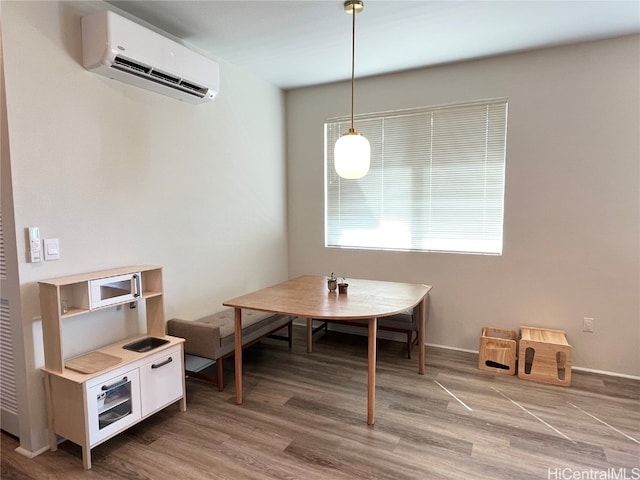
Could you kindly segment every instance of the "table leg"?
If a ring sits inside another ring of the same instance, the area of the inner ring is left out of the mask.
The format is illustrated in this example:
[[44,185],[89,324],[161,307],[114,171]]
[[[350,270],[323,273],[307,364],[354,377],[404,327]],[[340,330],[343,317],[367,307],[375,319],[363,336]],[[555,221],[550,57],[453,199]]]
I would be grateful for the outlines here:
[[235,346],[235,375],[236,397],[236,404],[241,405],[243,400],[242,395],[242,329],[241,308],[234,308]]
[[419,359],[418,373],[424,376],[425,368],[425,363],[426,359],[425,352],[425,347],[424,343],[425,339],[425,330],[426,304],[428,296],[424,296],[419,304],[418,309],[418,322],[419,320],[418,333]]
[[308,318],[306,319],[307,327],[307,353],[312,353],[313,331],[313,322],[312,318]]
[[82,450],[83,466],[85,470],[87,470],[91,469],[91,450],[87,444],[86,446],[82,446]]
[[375,381],[376,363],[377,343],[376,339],[377,331],[377,318],[370,318],[368,326],[368,387],[367,410],[367,421],[368,425],[373,425],[375,420]]

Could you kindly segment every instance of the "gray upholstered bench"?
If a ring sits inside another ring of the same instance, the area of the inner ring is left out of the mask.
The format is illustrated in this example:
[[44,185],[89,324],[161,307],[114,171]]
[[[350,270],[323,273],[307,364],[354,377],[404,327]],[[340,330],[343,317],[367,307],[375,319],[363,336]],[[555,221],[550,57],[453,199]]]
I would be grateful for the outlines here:
[[[192,355],[216,361],[216,377],[211,376],[187,370],[187,375],[216,382],[220,391],[224,388],[223,374],[223,359],[233,355],[235,347],[234,310],[229,308],[222,311],[194,321],[178,319],[170,319],[167,323],[167,334],[185,339],[184,348],[185,354]],[[289,316],[243,309],[242,314],[242,343],[244,349],[268,336],[281,339],[288,340],[290,349],[292,345],[292,322],[293,318]],[[274,335],[279,329],[288,328],[287,337]]]

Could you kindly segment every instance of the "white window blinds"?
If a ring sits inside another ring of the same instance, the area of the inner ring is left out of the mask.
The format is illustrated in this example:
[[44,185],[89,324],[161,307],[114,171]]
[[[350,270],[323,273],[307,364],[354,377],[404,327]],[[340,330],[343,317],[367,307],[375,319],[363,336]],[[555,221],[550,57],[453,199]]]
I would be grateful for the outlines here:
[[357,180],[344,180],[337,175],[333,166],[333,147],[338,138],[350,127],[349,119],[339,119],[325,123],[325,241],[327,246],[339,247],[502,254],[502,239],[507,113],[507,100],[502,99],[487,102],[358,116],[355,122],[356,129],[371,142],[371,167],[367,176]]

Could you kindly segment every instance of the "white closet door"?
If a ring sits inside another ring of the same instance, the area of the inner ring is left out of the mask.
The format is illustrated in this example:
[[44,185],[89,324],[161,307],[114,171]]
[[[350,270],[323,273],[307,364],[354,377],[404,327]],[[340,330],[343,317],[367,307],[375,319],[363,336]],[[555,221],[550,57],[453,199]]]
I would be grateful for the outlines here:
[[0,426],[3,430],[19,437],[18,408],[14,356],[12,324],[11,319],[11,308],[7,293],[12,291],[8,284],[10,280],[7,275],[7,253],[5,249],[4,232],[2,217],[2,213],[0,210],[0,289],[1,295],[0,304]]
[[[2,40],[0,35],[0,197],[0,388],[0,429],[19,437],[19,420],[16,374],[18,370],[24,374],[24,356],[21,349],[16,352],[16,346],[22,343],[22,331],[15,331],[21,327],[20,285],[18,279],[18,264],[13,207],[12,184],[8,135]],[[20,356],[16,359],[16,353]]]

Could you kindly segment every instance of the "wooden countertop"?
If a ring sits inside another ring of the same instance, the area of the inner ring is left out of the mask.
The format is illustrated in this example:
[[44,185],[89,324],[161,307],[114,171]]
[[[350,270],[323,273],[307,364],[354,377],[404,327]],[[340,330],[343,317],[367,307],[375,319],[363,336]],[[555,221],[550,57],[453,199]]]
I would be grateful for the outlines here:
[[[170,336],[154,336],[170,341],[168,343],[146,352],[137,352],[129,350],[123,348],[124,345],[151,336],[146,334],[127,338],[117,342],[72,358],[78,359],[90,353],[101,353],[111,357],[120,358],[118,362],[108,366],[108,367],[93,373],[82,373],[66,367],[64,372],[60,372],[43,367],[42,370],[50,374],[58,376],[77,383],[83,383],[88,381],[109,371],[156,354],[184,342],[184,339]],[[74,359],[70,358],[65,361],[73,360]]]

